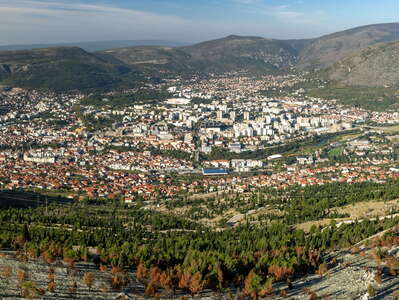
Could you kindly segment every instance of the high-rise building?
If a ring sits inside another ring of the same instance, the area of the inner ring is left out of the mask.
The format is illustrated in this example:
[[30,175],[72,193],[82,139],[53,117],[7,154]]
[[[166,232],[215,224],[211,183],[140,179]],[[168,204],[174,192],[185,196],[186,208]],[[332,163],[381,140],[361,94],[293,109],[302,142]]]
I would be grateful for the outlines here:
[[230,120],[235,121],[236,119],[236,112],[234,111],[230,111]]

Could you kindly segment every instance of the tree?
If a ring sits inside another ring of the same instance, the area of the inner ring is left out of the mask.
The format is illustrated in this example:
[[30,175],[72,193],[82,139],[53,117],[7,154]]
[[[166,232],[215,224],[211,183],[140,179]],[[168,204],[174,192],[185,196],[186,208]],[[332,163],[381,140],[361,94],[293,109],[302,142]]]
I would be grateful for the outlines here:
[[90,290],[94,282],[94,277],[93,273],[89,272],[86,272],[83,277],[83,280],[86,285],[89,289]]
[[370,284],[368,287],[367,291],[369,296],[370,297],[374,297],[376,296],[376,292],[374,287],[372,287],[374,286]]
[[111,287],[118,290],[127,285],[129,281],[128,276],[125,272],[116,272],[115,274],[114,272],[111,278]]
[[69,292],[73,295],[75,295],[77,292],[78,287],[76,281],[74,281],[72,285],[69,289]]
[[202,280],[202,276],[201,272],[196,272],[192,277],[189,284],[189,289],[192,294],[195,294],[202,290],[205,284],[206,283]]
[[280,281],[286,279],[294,273],[293,270],[285,267],[282,267],[277,265],[273,265],[268,268],[268,272],[272,275],[274,276],[275,280]]
[[173,280],[172,275],[170,270],[168,270],[163,272],[162,272],[159,278],[159,283],[161,287],[167,290],[172,290],[173,288]]
[[180,273],[178,287],[181,289],[189,289],[190,286],[191,276],[190,272],[186,271],[183,271],[181,272]]
[[160,283],[160,279],[162,274],[162,270],[161,269],[157,267],[153,267],[150,271],[151,282],[152,280],[153,282],[158,284]]
[[287,297],[287,293],[285,289],[281,289],[280,292],[280,297],[282,298],[286,298]]
[[153,297],[156,293],[155,283],[152,281],[146,286],[145,291],[145,295],[148,296]]
[[41,256],[44,262],[48,264],[50,264],[54,262],[55,260],[54,256],[47,250],[43,251],[45,252],[42,252]]
[[22,270],[19,270],[17,273],[17,279],[20,284],[24,281],[26,280],[27,276],[27,275],[26,271]]
[[9,278],[11,277],[13,272],[12,273],[12,269],[11,266],[3,266],[1,269],[1,271],[0,276],[4,278]]
[[148,271],[144,264],[141,261],[137,268],[136,275],[137,279],[140,280],[144,280],[147,276]]
[[316,273],[321,276],[322,276],[327,273],[328,269],[326,264],[325,263],[321,263],[323,264],[320,264],[318,269]]
[[102,264],[101,263],[99,268],[101,272],[106,272],[107,270],[107,266]]
[[48,283],[48,287],[47,289],[50,293],[54,293],[56,288],[56,284],[55,281],[51,281]]
[[255,299],[258,299],[259,292],[262,290],[262,280],[260,276],[256,274],[254,270],[252,270],[248,275],[245,280],[244,283],[244,290],[243,290],[246,295],[250,296]]
[[36,283],[35,283],[31,281],[26,281],[22,283],[21,288],[21,295],[23,298],[30,299],[34,299],[44,295],[45,293],[45,291],[44,290],[37,287]]

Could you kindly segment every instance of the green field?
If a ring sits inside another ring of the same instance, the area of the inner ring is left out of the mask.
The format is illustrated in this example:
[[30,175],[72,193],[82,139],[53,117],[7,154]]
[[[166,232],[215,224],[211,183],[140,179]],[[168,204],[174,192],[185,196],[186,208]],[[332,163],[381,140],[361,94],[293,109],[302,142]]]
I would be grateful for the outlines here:
[[329,152],[328,154],[329,158],[338,157],[343,155],[344,149],[343,147],[337,147],[339,148],[335,148],[330,151]]

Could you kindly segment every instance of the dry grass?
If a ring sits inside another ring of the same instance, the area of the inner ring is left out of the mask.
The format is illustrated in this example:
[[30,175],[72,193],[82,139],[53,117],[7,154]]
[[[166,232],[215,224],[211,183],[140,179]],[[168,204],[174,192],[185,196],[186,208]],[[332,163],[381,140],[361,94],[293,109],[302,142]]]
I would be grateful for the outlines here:
[[383,132],[389,134],[399,133],[399,125],[394,125],[396,126],[379,127],[374,127],[372,128]]
[[[348,214],[351,216],[347,218],[334,219],[338,223],[343,221],[359,219],[363,219],[386,216],[391,209],[396,209],[398,206],[398,200],[394,200],[386,202],[379,201],[361,202],[357,203],[353,205],[349,205],[334,209],[339,213],[344,214]],[[333,219],[323,219],[323,220],[307,222],[297,225],[296,227],[305,231],[309,231],[312,225],[320,226],[318,225],[324,226],[328,225]]]

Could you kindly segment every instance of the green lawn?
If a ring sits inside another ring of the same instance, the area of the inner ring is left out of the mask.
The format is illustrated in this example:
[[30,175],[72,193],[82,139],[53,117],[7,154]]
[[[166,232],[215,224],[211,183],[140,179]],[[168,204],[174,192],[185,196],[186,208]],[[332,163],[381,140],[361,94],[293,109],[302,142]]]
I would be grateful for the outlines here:
[[335,157],[342,156],[344,151],[344,148],[342,147],[337,147],[339,148],[335,148],[330,151],[329,151],[328,155],[330,158]]

